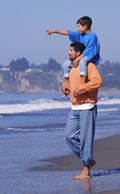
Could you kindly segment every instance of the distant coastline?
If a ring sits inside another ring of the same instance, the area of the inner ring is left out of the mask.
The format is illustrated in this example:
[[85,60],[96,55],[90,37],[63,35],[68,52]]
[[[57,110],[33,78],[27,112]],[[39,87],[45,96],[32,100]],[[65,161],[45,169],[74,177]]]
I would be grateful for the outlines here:
[[[61,92],[61,86],[64,81],[64,78],[62,69],[61,64],[57,63],[53,58],[49,59],[47,64],[42,64],[37,66],[33,65],[29,65],[27,59],[23,58],[21,59],[17,59],[16,61],[12,61],[10,65],[7,67],[0,66],[0,93],[56,93]],[[109,61],[104,62],[106,63],[100,64],[97,67],[102,77],[103,83],[103,84],[99,91],[101,93],[114,93],[119,94],[120,92],[120,81],[119,77],[120,73],[120,63],[112,63]]]

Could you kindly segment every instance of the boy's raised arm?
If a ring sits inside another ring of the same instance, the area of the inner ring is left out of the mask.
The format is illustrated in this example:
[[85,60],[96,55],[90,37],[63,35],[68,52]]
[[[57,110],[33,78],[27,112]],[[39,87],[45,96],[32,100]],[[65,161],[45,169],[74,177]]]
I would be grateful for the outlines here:
[[68,35],[68,34],[67,30],[46,30],[48,29],[45,30],[48,35],[50,35],[54,33],[64,35]]

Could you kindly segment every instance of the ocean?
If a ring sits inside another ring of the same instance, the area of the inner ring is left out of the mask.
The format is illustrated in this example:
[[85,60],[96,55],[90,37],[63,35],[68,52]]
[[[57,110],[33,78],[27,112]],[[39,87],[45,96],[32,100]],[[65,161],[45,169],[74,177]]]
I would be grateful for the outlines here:
[[[50,132],[60,132],[62,133],[65,128],[66,121],[70,110],[71,104],[69,100],[69,96],[66,98],[62,98],[62,93],[39,94],[27,94],[23,93],[21,94],[0,94],[0,134],[4,133],[23,132],[30,132],[34,131],[38,132],[39,131],[44,133],[45,131]],[[120,94],[98,94],[98,112],[96,124],[96,138],[102,138],[107,135],[110,136],[120,132],[120,127],[119,129],[120,123]]]
[[[21,94],[1,94],[0,107],[0,135],[4,135],[9,134],[14,134],[20,137],[23,134],[29,134],[33,133],[37,136],[38,132],[40,137],[39,141],[41,142],[40,148],[41,147],[45,148],[40,150],[41,154],[40,159],[44,159],[59,156],[68,155],[71,153],[66,145],[65,138],[65,128],[68,115],[69,114],[71,105],[69,97],[65,98],[62,97],[62,93],[38,94],[27,94],[23,93]],[[96,124],[95,140],[100,139],[118,134],[120,134],[120,94],[98,94],[98,111],[97,115]],[[58,147],[58,150],[53,147]],[[43,151],[47,149],[47,152]]]

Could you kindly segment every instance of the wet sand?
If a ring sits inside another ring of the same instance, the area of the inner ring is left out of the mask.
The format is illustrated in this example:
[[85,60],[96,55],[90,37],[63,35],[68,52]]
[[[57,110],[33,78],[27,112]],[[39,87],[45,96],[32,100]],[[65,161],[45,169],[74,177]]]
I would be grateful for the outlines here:
[[[119,152],[120,144],[120,135],[116,135],[116,136],[111,137],[96,141],[95,140],[94,147],[94,158],[96,161],[96,165],[91,169],[91,175],[93,179],[97,177],[101,177],[105,175],[111,175],[116,176],[116,173],[120,174],[120,156]],[[53,158],[46,160],[43,161],[48,162],[52,165],[49,165],[41,167],[34,167],[33,166],[32,171],[51,171],[56,172],[54,171],[59,171],[58,173],[61,171],[70,171],[72,172],[77,171],[77,175],[80,169],[81,171],[83,167],[82,164],[79,159],[74,155],[69,155],[71,156],[66,156]],[[113,190],[109,191],[109,185],[108,188],[104,188],[105,186],[101,185],[104,183],[99,183],[103,188],[103,192],[97,193],[99,192],[95,192],[95,193],[102,194],[120,194],[120,190]],[[87,184],[87,187],[90,188],[90,184],[91,183]],[[114,185],[115,183],[114,178],[112,184]],[[86,183],[84,185],[86,188]],[[116,189],[115,187],[112,188]],[[94,173],[92,173],[92,172],[96,172]],[[108,181],[109,183],[109,178]],[[96,171],[97,169],[97,173]]]
[[[97,163],[95,167],[91,169],[91,174],[92,178],[88,181],[73,181],[72,177],[78,174],[82,169],[82,165],[77,157],[74,155],[52,158],[47,160],[40,160],[44,156],[40,156],[46,151],[47,152],[49,151],[48,147],[52,148],[58,152],[59,148],[61,149],[60,141],[58,144],[58,147],[54,147],[54,143],[52,146],[52,141],[46,142],[46,148],[45,145],[46,135],[49,139],[54,138],[59,136],[54,136],[50,133],[33,132],[31,133],[4,134],[0,136],[0,193],[3,194],[42,194],[75,194],[86,194],[90,191],[91,194],[95,193],[104,194],[116,194],[120,193],[120,156],[119,152],[120,144],[120,135],[115,136],[108,138],[96,141],[94,145],[94,157]],[[43,166],[40,165],[45,163],[43,162],[48,162]],[[62,141],[62,136],[60,140]]]
[[[111,137],[100,140],[95,141],[94,146],[94,158],[96,161],[96,165],[91,169],[94,170],[107,170],[120,169],[120,156],[119,152],[120,144],[120,135],[116,135],[116,136]],[[33,168],[33,170],[53,171],[70,170],[82,170],[83,167],[81,162],[78,157],[74,156],[76,155],[71,155],[69,156],[57,157],[46,160],[41,160],[53,164],[53,165],[44,166],[44,167]]]
[[114,191],[109,191],[97,193],[98,194],[120,194],[120,190],[112,190]]

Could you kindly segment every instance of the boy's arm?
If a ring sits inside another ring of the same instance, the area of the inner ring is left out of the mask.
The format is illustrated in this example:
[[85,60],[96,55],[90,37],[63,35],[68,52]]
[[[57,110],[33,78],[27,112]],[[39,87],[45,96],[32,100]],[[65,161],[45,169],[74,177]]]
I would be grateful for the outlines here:
[[77,67],[79,63],[79,62],[84,56],[81,55],[78,57],[73,61],[74,67]]
[[68,34],[67,30],[45,30],[48,35],[50,35],[54,33],[64,35],[68,35]]

